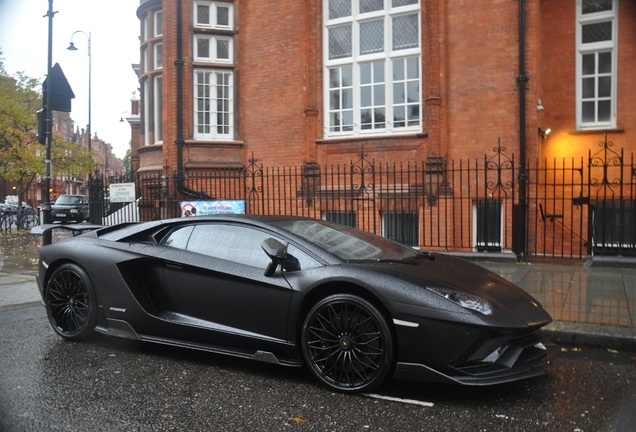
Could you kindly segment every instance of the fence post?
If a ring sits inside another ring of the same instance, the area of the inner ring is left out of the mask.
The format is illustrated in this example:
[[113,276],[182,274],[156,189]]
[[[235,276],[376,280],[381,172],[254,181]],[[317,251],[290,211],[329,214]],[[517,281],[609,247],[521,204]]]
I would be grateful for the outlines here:
[[89,219],[92,224],[102,224],[103,218],[104,188],[104,183],[103,178],[97,170],[93,175],[93,173],[89,174],[89,179],[88,184],[89,188]]

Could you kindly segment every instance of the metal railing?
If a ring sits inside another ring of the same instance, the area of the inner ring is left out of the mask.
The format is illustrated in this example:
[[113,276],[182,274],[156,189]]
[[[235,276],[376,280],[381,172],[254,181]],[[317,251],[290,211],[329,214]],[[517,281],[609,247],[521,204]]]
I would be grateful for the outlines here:
[[[181,216],[181,203],[194,201],[241,200],[245,202],[245,212],[251,214],[286,214],[328,219],[354,226],[419,248],[458,252],[493,252],[512,253],[519,238],[523,238],[526,256],[579,259],[595,253],[622,254],[636,253],[636,206],[633,201],[636,171],[633,155],[628,163],[622,151],[616,152],[606,136],[596,152],[581,160],[537,161],[527,164],[527,203],[519,203],[518,167],[514,157],[499,143],[483,159],[448,161],[440,157],[431,157],[424,161],[398,162],[375,162],[361,149],[358,159],[347,164],[322,166],[314,163],[288,167],[265,167],[252,156],[248,165],[240,169],[189,170],[179,174],[166,167],[160,172],[147,172],[128,177],[91,177],[91,205],[98,210],[92,222],[111,224],[127,220],[154,220]],[[108,203],[109,183],[134,182],[136,189],[136,201],[127,205]],[[525,212],[527,224],[518,224],[519,211]]]

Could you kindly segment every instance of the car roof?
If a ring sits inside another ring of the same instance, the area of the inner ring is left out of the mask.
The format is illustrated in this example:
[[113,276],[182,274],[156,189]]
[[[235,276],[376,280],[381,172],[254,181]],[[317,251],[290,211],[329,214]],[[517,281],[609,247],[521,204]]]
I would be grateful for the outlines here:
[[163,227],[177,226],[190,223],[221,222],[246,222],[258,226],[273,228],[270,224],[275,222],[305,220],[310,220],[310,218],[299,216],[275,215],[223,214],[217,215],[174,218],[154,221],[133,223],[127,223],[105,227],[88,234],[92,234],[104,239],[114,241],[122,241],[145,233],[154,232]]

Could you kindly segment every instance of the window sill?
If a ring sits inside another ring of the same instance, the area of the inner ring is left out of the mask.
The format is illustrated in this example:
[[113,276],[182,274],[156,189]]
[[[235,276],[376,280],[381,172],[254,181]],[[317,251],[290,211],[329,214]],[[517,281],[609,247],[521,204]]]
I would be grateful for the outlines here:
[[415,132],[413,133],[383,135],[376,135],[362,136],[358,135],[354,136],[344,136],[324,138],[316,140],[316,144],[334,144],[350,142],[371,141],[384,141],[388,140],[411,139],[418,139],[427,138],[428,134],[425,132]]
[[185,140],[185,144],[189,146],[213,147],[215,146],[219,147],[223,146],[228,147],[233,147],[235,146],[240,147],[244,145],[244,141],[228,140],[229,139],[220,140],[222,139],[217,140],[209,139],[200,138],[192,140]]
[[600,128],[579,129],[571,130],[568,134],[575,135],[589,135],[603,133],[614,133],[618,134],[619,133],[625,133],[624,128],[618,127],[598,127]]

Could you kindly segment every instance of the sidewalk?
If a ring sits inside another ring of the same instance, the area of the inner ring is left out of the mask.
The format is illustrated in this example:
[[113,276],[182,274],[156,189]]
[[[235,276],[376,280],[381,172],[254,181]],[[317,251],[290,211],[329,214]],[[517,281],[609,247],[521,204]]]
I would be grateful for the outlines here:
[[544,329],[549,339],[556,343],[591,346],[627,351],[636,351],[636,265],[626,262],[618,266],[603,264],[594,264],[590,266],[580,263],[565,264],[500,262],[490,261],[474,261],[516,284],[536,298],[555,320]]
[[38,259],[38,248],[41,243],[41,236],[34,236],[23,232],[0,232],[0,312],[41,303],[41,298],[35,281]]
[[[554,343],[599,347],[627,351],[636,351],[636,262],[613,260],[620,265],[594,264],[590,266],[580,263],[564,264],[542,263],[517,263],[512,260],[490,261],[481,259],[472,261],[490,270],[518,285],[538,300],[555,320],[544,329],[547,336]],[[35,280],[38,250],[42,238],[28,234],[10,234],[0,233],[0,312],[41,303]]]

